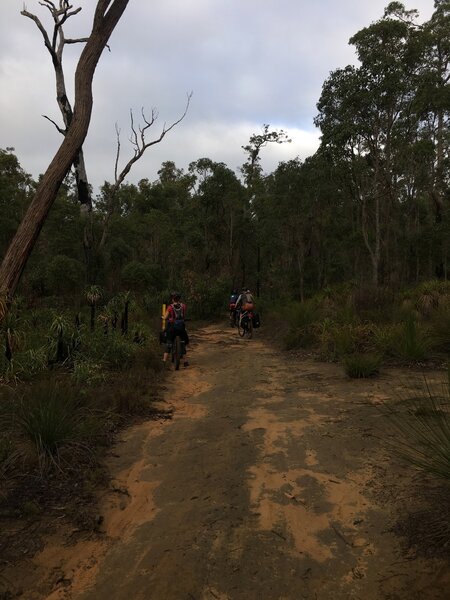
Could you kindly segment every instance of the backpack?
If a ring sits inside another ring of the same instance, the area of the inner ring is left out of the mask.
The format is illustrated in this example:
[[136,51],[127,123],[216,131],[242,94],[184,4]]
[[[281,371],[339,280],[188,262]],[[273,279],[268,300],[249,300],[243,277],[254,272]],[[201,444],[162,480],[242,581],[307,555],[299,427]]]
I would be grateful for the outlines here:
[[173,323],[174,328],[179,329],[180,329],[184,328],[185,324],[184,323],[184,312],[182,304],[178,303],[172,305],[173,315],[174,320]]

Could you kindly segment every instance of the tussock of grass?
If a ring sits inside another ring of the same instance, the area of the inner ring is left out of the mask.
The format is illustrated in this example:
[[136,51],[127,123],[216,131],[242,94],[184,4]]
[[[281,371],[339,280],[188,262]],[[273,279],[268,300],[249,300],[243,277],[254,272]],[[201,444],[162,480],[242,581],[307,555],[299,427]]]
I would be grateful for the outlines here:
[[79,388],[56,381],[50,382],[43,381],[27,390],[11,406],[13,412],[11,425],[15,433],[34,447],[37,458],[41,468],[45,469],[52,464],[60,468],[62,462],[76,459],[79,455],[90,452],[100,425],[93,415],[91,407]]
[[381,363],[380,357],[376,355],[368,354],[354,353],[354,354],[346,356],[343,361],[344,370],[347,375],[352,378],[365,378],[372,377],[378,374]]
[[431,346],[431,340],[427,334],[411,314],[405,320],[402,326],[398,330],[397,340],[395,346],[395,350],[398,357],[410,361],[419,361],[424,359],[428,356]]
[[418,390],[417,395],[404,399],[395,405],[386,408],[387,415],[396,433],[395,451],[405,460],[424,472],[446,480],[450,480],[450,381],[446,382],[439,390],[431,387],[425,378],[422,390]]

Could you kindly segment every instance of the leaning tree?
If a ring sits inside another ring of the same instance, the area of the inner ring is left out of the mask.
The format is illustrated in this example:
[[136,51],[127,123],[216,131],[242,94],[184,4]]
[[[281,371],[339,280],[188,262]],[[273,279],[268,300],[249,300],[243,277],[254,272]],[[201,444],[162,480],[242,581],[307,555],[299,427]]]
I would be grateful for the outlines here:
[[73,115],[64,137],[63,141],[43,176],[29,207],[6,253],[0,268],[0,295],[9,301],[15,292],[22,273],[60,187],[80,151],[88,131],[93,106],[92,83],[98,61],[114,29],[126,8],[129,0],[98,0],[94,13],[92,30],[79,59],[75,75],[75,97]]
[[[81,7],[76,8],[67,0],[60,0],[56,2],[48,0],[38,2],[49,11],[53,25],[52,30],[48,30],[39,16],[29,11],[24,7],[20,14],[34,21],[43,38],[45,47],[49,53],[55,74],[56,92],[56,99],[63,121],[63,127],[46,115],[42,115],[55,126],[58,132],[65,136],[73,117],[73,109],[67,93],[65,73],[63,67],[63,54],[67,45],[86,43],[88,38],[70,38],[65,35],[64,26],[69,19],[81,11]],[[84,228],[83,245],[88,276],[89,280],[92,262],[93,231],[92,226],[92,197],[86,169],[83,149],[81,146],[74,159],[73,164],[78,199],[80,204],[81,216],[84,222]]]

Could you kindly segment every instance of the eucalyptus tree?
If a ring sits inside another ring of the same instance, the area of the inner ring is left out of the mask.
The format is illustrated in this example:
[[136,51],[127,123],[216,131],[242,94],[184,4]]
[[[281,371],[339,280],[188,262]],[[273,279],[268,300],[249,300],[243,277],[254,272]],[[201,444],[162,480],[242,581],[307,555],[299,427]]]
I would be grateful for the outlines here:
[[362,236],[372,266],[372,283],[378,286],[382,273],[389,276],[389,252],[395,232],[392,225],[399,198],[398,164],[405,147],[413,140],[415,129],[411,107],[411,103],[414,92],[414,74],[417,68],[417,59],[410,51],[410,43],[413,27],[409,21],[387,16],[354,34],[350,41],[355,47],[361,64],[358,68],[350,66],[333,72],[325,83],[318,105],[319,114],[315,122],[322,129],[322,144],[348,165],[352,195],[360,210],[360,224]]
[[244,220],[246,198],[243,187],[235,173],[223,163],[213,161],[207,158],[202,158],[189,164],[189,172],[194,178],[194,187],[192,201],[192,205],[196,222],[200,228],[202,239],[201,247],[202,251],[202,262],[199,266],[200,270],[225,275],[234,286],[235,274],[240,258],[242,236],[246,234]]
[[450,160],[449,154],[450,148],[450,2],[443,0],[435,0],[435,9],[431,17],[420,29],[418,39],[421,46],[421,67],[417,82],[417,92],[415,106],[420,123],[420,138],[429,150],[427,158],[428,174],[427,186],[424,191],[429,200],[430,209],[434,219],[434,225],[430,232],[435,247],[430,251],[436,276],[447,278],[450,258],[450,244],[449,240],[450,214],[449,198],[450,180],[449,172]]
[[420,75],[418,79],[418,91],[416,101],[416,108],[421,118],[423,135],[432,141],[435,149],[432,165],[432,184],[431,195],[435,211],[436,222],[441,222],[446,206],[446,200],[445,196],[450,182],[448,173],[450,136],[449,126],[450,116],[450,1],[436,0],[434,13],[428,22],[426,22],[421,30],[420,40],[422,44],[422,61]]
[[33,183],[30,176],[26,174],[22,168],[13,148],[7,148],[5,149],[0,149],[0,212],[1,216],[0,223],[0,253],[3,254],[6,250],[9,242],[17,228],[22,215],[26,208]]
[[11,299],[16,289],[24,268],[62,183],[87,135],[92,111],[92,81],[98,61],[112,33],[128,4],[128,0],[98,0],[94,13],[92,30],[79,59],[75,76],[75,100],[73,116],[63,141],[43,176],[25,215],[7,251],[0,268],[0,295]]
[[[264,124],[262,128],[262,133],[256,134],[252,134],[247,145],[241,147],[247,155],[247,161],[242,165],[241,169],[247,188],[250,206],[254,205],[257,201],[262,202],[264,187],[261,164],[261,150],[268,145],[273,143],[278,144],[289,143],[292,141],[284,130],[270,130],[270,125]],[[258,210],[253,210],[251,214],[253,225],[255,226],[256,244],[256,295],[260,296],[261,280],[261,243],[260,228],[258,222]],[[243,263],[243,279],[245,279],[245,263]]]

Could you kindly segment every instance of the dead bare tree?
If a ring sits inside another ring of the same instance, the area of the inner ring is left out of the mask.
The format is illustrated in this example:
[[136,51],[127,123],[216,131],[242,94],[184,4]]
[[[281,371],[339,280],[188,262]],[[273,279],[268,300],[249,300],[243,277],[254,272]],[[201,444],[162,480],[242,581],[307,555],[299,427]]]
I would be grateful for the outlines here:
[[[72,120],[73,116],[72,106],[67,94],[63,64],[63,54],[66,44],[86,43],[89,38],[66,39],[63,26],[69,18],[79,13],[83,9],[80,7],[76,8],[67,0],[59,0],[58,4],[49,0],[43,0],[38,3],[47,8],[53,21],[53,32],[49,34],[38,15],[29,12],[25,7],[20,13],[34,22],[41,33],[46,47],[50,55],[55,73],[56,87],[56,99],[63,119],[64,127],[59,125],[47,115],[42,116],[52,123],[61,134],[65,136]],[[93,242],[92,223],[92,196],[85,165],[83,150],[81,147],[74,159],[73,164],[78,197],[82,216],[85,221],[83,243],[87,269],[89,274],[91,259],[91,251]]]
[[120,130],[116,124],[117,149],[116,154],[114,176],[115,174],[114,184],[109,188],[106,200],[106,214],[104,219],[102,236],[99,245],[99,250],[103,249],[108,233],[111,219],[117,209],[115,199],[119,189],[132,167],[143,155],[148,148],[161,142],[166,135],[177,125],[182,121],[187,114],[192,96],[192,91],[187,96],[186,104],[182,115],[175,121],[168,126],[164,123],[160,135],[151,141],[146,141],[145,137],[147,132],[154,124],[158,118],[158,114],[155,109],[152,109],[150,119],[146,118],[143,107],[141,113],[144,125],[135,126],[133,113],[130,109],[131,136],[129,140],[134,149],[134,154],[128,161],[122,170],[119,173],[119,161],[121,148],[120,139]]
[[83,144],[88,131],[93,106],[92,83],[98,61],[114,29],[126,8],[130,0],[98,0],[94,14],[92,30],[79,59],[75,75],[75,99],[73,113],[62,143],[42,178],[28,209],[6,253],[0,268],[0,296],[6,297],[9,302],[14,294],[24,268],[61,185]]

